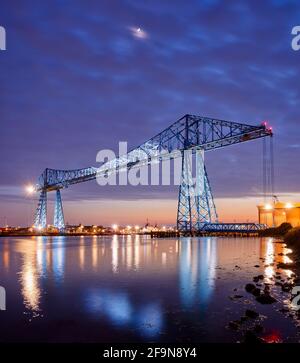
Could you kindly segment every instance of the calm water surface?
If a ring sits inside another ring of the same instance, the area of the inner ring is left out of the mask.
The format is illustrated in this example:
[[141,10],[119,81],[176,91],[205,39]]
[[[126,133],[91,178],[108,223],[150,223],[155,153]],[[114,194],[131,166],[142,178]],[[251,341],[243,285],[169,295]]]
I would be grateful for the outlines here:
[[[274,242],[270,239],[246,238],[189,238],[152,240],[144,236],[126,236],[96,237],[58,237],[0,238],[0,285],[6,288],[7,298],[7,311],[0,311],[1,330],[0,341],[35,342],[221,342],[235,342],[240,340],[242,333],[227,328],[229,321],[239,319],[247,309],[257,310],[266,329],[265,334],[276,334],[284,341],[299,341],[294,321],[278,310],[288,304],[280,294],[277,286],[272,286],[272,293],[281,301],[271,306],[257,304],[252,296],[245,292],[244,286],[259,274],[263,274],[266,282],[273,283],[277,262],[288,262],[283,245]],[[281,271],[283,278],[289,278],[291,270]],[[240,298],[232,297],[240,294]]]

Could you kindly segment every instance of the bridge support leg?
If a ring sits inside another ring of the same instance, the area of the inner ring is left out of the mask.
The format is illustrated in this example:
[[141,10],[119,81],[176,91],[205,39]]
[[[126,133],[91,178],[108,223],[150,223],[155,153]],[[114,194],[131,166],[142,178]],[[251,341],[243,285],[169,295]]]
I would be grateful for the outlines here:
[[194,191],[192,175],[192,166],[191,164],[192,160],[191,153],[186,151],[182,151],[182,165],[181,184],[179,188],[178,208],[177,215],[177,227],[178,231],[190,234],[192,234],[195,229],[196,209],[194,194]]
[[209,181],[206,169],[204,164],[204,195],[206,200],[207,216],[207,221],[209,221],[205,223],[218,223],[218,215],[216,209],[216,208]]
[[197,151],[196,156],[196,175],[195,192],[196,190],[195,196],[197,212],[197,223],[196,227],[198,231],[202,229],[203,225],[211,222],[211,214],[209,200],[207,193],[207,177],[205,168],[204,163],[204,151]]
[[185,233],[190,235],[202,229],[204,225],[208,223],[217,222],[218,219],[214,202],[204,162],[204,152],[199,149],[196,153],[196,181],[193,183],[192,172],[192,154],[187,152],[182,152],[182,172],[181,183],[179,193],[177,219],[177,228],[179,232]]
[[62,203],[61,194],[59,189],[57,189],[56,192],[56,197],[54,215],[54,227],[61,231],[65,228],[64,216],[63,212],[63,208]]
[[34,223],[34,227],[39,230],[46,229],[47,225],[47,192],[46,190],[42,190],[40,196],[38,205],[35,216]]

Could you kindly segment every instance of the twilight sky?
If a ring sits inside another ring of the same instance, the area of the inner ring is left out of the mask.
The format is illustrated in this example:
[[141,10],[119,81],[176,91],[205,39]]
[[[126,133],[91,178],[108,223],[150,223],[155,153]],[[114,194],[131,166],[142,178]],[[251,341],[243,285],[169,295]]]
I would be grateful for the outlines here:
[[[133,0],[65,1],[0,0],[0,25],[6,28],[7,50],[0,53],[0,226],[6,221],[11,225],[31,223],[37,199],[25,195],[24,186],[35,181],[45,167],[67,169],[96,166],[96,153],[105,148],[117,150],[119,141],[128,141],[130,149],[137,146],[187,113],[253,124],[268,120],[274,129],[276,192],[282,200],[300,199],[300,127],[300,52],[291,50],[292,27],[300,24],[300,4],[298,0],[235,1],[201,0]],[[178,188],[172,187],[99,187],[95,181],[74,186],[62,192],[66,221],[85,224],[144,223],[147,217],[152,222],[175,224]],[[262,183],[262,141],[258,140],[205,154],[206,162],[221,221],[256,220],[256,204],[261,201]],[[49,224],[53,206],[49,202]]]

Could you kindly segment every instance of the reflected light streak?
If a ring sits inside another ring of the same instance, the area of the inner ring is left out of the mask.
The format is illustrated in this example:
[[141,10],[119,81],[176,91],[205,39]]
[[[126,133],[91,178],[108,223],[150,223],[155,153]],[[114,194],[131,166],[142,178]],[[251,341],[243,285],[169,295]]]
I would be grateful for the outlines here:
[[119,249],[118,236],[114,234],[111,246],[112,252],[112,269],[113,273],[117,273],[118,271],[118,247]]
[[291,278],[293,276],[294,272],[291,270],[289,270],[285,269],[281,271],[284,271],[282,272],[286,274],[288,278]]
[[119,325],[121,326],[129,323],[132,317],[132,307],[126,294],[113,292],[113,291],[99,289],[95,289],[87,293],[87,308],[91,313],[96,314],[105,314],[115,325]]
[[21,268],[20,276],[20,280],[22,288],[22,293],[25,307],[31,311],[36,312],[40,310],[39,307],[41,295],[41,291],[39,286],[38,277],[38,273],[36,265],[34,265],[34,259],[35,255],[32,246],[28,246],[26,250],[23,255],[24,261]]
[[293,261],[291,260],[292,259],[287,256],[285,254],[283,257],[283,263],[288,264],[293,263]]
[[112,321],[114,325],[122,327],[125,325],[134,327],[141,331],[144,335],[152,337],[160,333],[163,323],[162,313],[159,305],[155,303],[147,304],[140,307],[135,307],[126,294],[104,289],[94,289],[87,292],[86,306],[89,312],[100,316],[104,313],[104,316]]
[[6,270],[10,269],[9,268],[10,258],[10,254],[9,247],[5,242],[3,253],[3,265]]
[[180,264],[179,268],[180,274],[180,292],[183,303],[186,307],[189,307],[196,302],[196,297],[199,296],[201,308],[207,306],[209,300],[215,285],[215,277],[216,273],[215,270],[217,258],[216,255],[217,252],[215,239],[208,238],[193,240],[187,238],[180,241],[180,248],[179,246],[180,253],[179,258]]
[[85,258],[85,247],[84,240],[82,240],[80,241],[79,254],[79,261],[80,267],[83,271],[84,268]]
[[185,306],[188,307],[192,304],[193,300],[193,295],[194,289],[192,288],[191,273],[191,238],[183,238],[180,242],[180,263],[179,267],[180,281],[181,297]]
[[139,235],[137,235],[135,236],[134,247],[134,267],[137,271],[139,269],[140,259],[139,250],[140,252],[140,240]]
[[274,268],[275,267],[271,266],[274,262],[274,250],[273,239],[271,238],[269,238],[267,242],[267,247],[266,251],[265,260],[266,265],[270,265],[265,268],[265,273],[267,282],[271,282],[271,278],[274,276],[275,272]]
[[166,252],[162,252],[162,264],[165,268],[167,260],[167,256]]
[[215,238],[209,238],[208,241],[209,249],[208,258],[207,256],[209,263],[209,274],[210,285],[211,287],[215,285],[216,269],[216,267],[215,269],[217,263],[216,260],[217,251],[216,247],[216,243],[217,243]]
[[144,335],[152,337],[152,336],[156,336],[161,331],[163,323],[162,322],[162,317],[161,308],[156,304],[149,304],[142,308],[138,315],[137,320],[137,325]]
[[64,241],[65,237],[57,237],[57,241],[58,240],[57,244],[53,250],[52,263],[53,261],[53,269],[54,275],[57,280],[59,280],[63,277],[64,273],[65,257],[65,248]]
[[47,275],[46,274],[47,268],[47,250],[46,245],[43,240],[43,237],[38,237],[37,241],[37,245],[36,256],[38,272],[43,276]]
[[97,267],[98,261],[98,245],[97,240],[93,239],[92,252],[92,264],[94,269],[98,268]]
[[130,270],[132,266],[132,247],[131,236],[129,235],[126,240],[126,265],[128,270]]
[[198,245],[201,248],[198,248],[198,257],[199,269],[198,286],[200,301],[200,305],[202,309],[207,307],[215,284],[215,276],[216,272],[215,270],[217,258],[216,257],[217,250],[216,247],[216,239],[208,238],[201,243],[199,240]]

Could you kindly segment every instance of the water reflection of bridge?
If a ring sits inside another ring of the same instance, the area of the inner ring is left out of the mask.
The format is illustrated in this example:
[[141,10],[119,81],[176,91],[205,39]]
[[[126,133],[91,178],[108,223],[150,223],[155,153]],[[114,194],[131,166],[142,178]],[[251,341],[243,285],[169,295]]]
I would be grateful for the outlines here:
[[[281,255],[285,248],[282,244],[273,243],[272,239],[243,239],[248,243],[240,243],[239,239],[223,238],[189,238],[159,240],[129,235],[110,238],[93,237],[72,238],[68,237],[17,239],[14,243],[5,238],[0,246],[1,267],[0,271],[5,283],[5,277],[17,274],[22,298],[26,311],[37,317],[44,312],[49,314],[46,302],[52,294],[59,297],[61,303],[69,304],[71,289],[77,290],[74,296],[83,298],[80,304],[81,313],[90,314],[94,317],[103,316],[117,326],[122,325],[143,327],[147,326],[144,333],[155,335],[161,330],[164,324],[164,305],[171,302],[187,310],[196,308],[202,311],[212,302],[218,278],[239,279],[238,274],[232,270],[233,262],[242,266],[255,266],[260,256],[266,260],[262,271],[266,279],[270,279],[276,272],[276,262],[289,262],[287,256]],[[286,274],[292,273],[286,270]],[[18,260],[21,264],[17,265]]]

